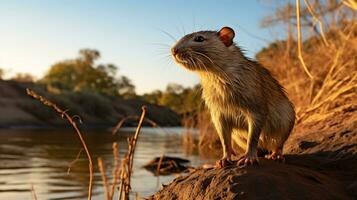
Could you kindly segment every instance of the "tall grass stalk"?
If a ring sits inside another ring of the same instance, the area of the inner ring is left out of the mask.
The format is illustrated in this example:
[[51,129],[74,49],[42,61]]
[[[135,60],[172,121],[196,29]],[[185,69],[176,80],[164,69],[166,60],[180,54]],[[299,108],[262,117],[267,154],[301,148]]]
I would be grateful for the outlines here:
[[85,150],[89,164],[89,174],[90,172],[88,191],[88,200],[91,200],[92,195],[93,175],[93,163],[91,155],[84,139],[76,123],[73,119],[74,118],[79,116],[71,116],[64,110],[60,108],[54,103],[50,101],[38,94],[34,91],[28,88],[27,87],[26,91],[28,95],[39,101],[45,105],[53,109],[69,122],[77,134],[78,138],[79,138],[83,148]]
[[142,126],[143,122],[145,118],[146,111],[146,107],[142,105],[142,113],[140,117],[138,125],[136,129],[135,134],[134,136],[128,139],[129,145],[127,154],[124,157],[121,162],[120,184],[119,189],[118,200],[122,200],[122,199],[126,200],[129,199],[129,195],[131,188],[131,178],[133,171],[133,167],[134,157],[136,146]]
[[313,76],[312,75],[308,69],[303,58],[302,53],[301,36],[301,32],[300,15],[300,0],[296,0],[296,14],[297,26],[298,50],[298,57],[304,70],[311,80],[313,80]]
[[98,167],[101,173],[101,176],[103,181],[103,185],[105,193],[106,198],[107,200],[111,200],[109,189],[108,179],[106,175],[106,170],[102,160],[101,157],[98,157],[97,162],[98,160]]

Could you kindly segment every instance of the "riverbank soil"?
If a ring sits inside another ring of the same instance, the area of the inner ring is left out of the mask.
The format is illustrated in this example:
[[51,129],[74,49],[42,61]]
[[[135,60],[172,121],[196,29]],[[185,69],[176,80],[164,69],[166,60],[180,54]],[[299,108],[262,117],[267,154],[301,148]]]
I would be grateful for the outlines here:
[[315,199],[319,200],[324,199],[357,199],[357,108],[355,104],[350,104],[322,117],[318,115],[311,115],[303,123],[297,124],[291,136],[286,143],[284,149],[285,159],[285,163],[281,163],[260,158],[260,165],[250,166],[240,168],[236,166],[232,166],[221,169],[216,169],[212,168],[206,169],[198,169],[187,175],[176,178],[169,184],[165,186],[158,192],[149,198],[152,199],[272,199],[276,200],[291,199]]
[[[67,122],[60,117],[48,107],[44,106],[39,102],[26,95],[26,87],[34,90],[67,111],[71,115],[79,115],[86,127],[113,127],[118,122],[128,116],[140,116],[141,110],[141,106],[146,105],[148,113],[146,117],[160,126],[180,126],[181,122],[180,115],[165,107],[148,103],[139,99],[124,99],[120,97],[114,97],[85,92],[65,92],[58,94],[49,91],[46,86],[33,83],[0,80],[0,110],[3,112],[0,115],[0,128],[32,128],[30,127],[39,128],[43,127],[50,128],[67,127]],[[126,120],[125,126],[136,126],[137,119]],[[150,126],[152,124],[145,123],[143,124]]]

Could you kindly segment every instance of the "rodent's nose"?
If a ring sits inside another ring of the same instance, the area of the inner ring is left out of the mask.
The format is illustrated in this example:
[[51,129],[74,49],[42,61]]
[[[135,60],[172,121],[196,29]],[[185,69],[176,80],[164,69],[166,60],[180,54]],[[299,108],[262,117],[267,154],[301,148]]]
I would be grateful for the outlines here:
[[174,57],[176,55],[178,50],[176,49],[178,48],[173,47],[172,49],[171,47],[171,52]]

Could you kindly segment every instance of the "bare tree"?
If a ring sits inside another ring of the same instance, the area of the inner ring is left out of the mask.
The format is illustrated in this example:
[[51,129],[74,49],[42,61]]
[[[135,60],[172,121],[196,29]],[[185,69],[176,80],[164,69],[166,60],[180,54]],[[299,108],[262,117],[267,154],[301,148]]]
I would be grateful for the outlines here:
[[[354,16],[355,12],[351,9],[344,5],[342,1],[336,0],[307,0],[301,4],[300,9],[300,24],[302,28],[307,28],[313,30],[314,34],[321,35],[321,27],[318,26],[318,20],[319,18],[322,22],[328,29],[335,28],[340,24],[342,24],[345,20]],[[296,18],[296,12],[291,12],[296,8],[291,2],[287,2],[281,6],[276,9],[273,14],[265,17],[261,22],[261,27],[271,27],[279,25],[286,25],[290,31],[288,34],[291,34],[292,29],[288,27],[292,25],[296,27],[297,23]]]

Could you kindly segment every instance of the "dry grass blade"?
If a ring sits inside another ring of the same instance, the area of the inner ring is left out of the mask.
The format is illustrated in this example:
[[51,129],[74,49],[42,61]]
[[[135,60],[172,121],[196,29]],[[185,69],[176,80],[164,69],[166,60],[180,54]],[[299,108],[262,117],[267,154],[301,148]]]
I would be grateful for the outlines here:
[[125,199],[125,200],[129,199],[129,193],[131,189],[131,177],[133,169],[133,163],[136,145],[141,129],[143,122],[145,118],[146,111],[146,107],[144,105],[142,108],[142,113],[134,136],[128,139],[129,146],[128,148],[128,152],[125,156],[122,161],[121,166],[120,180],[121,180],[119,188],[118,200]]
[[[120,182],[119,191],[118,200],[121,200],[123,195],[124,188],[126,183],[125,183],[127,179],[126,164],[127,166],[127,154],[123,160],[122,159],[121,165]],[[124,198],[125,200],[125,197]]]
[[165,155],[162,155],[159,160],[158,167],[157,165],[157,170],[156,174],[159,175],[160,175],[160,170],[161,166],[164,156]]
[[350,79],[351,80],[342,87],[339,87],[337,91],[332,93],[332,94],[328,96],[323,100],[309,108],[304,112],[310,112],[320,107],[321,106],[326,103],[334,100],[342,94],[346,92],[357,88],[357,83],[356,85],[355,81],[357,77],[357,73]]
[[128,170],[129,174],[129,186],[130,184],[130,180],[132,172],[133,164],[134,155],[138,138],[142,127],[142,124],[144,120],[146,112],[146,108],[144,105],[142,108],[142,113],[135,133],[134,138],[133,137],[130,147],[131,145],[131,150],[128,155],[129,155],[129,166]]
[[78,161],[82,151],[83,151],[83,148],[81,148],[77,155],[75,159],[69,163],[67,171],[67,174],[69,174],[71,170],[71,167]]
[[323,25],[321,20],[320,19],[316,14],[309,2],[308,0],[304,0],[305,4],[313,18],[313,19],[319,23],[319,27],[321,32],[320,33],[322,37],[323,41],[326,46],[329,46],[329,44],[325,36],[324,31]]
[[112,184],[110,187],[109,182],[106,173],[106,169],[101,158],[99,156],[98,161],[98,167],[101,173],[102,180],[103,182],[103,186],[105,191],[106,197],[107,200],[112,200],[114,195],[116,186],[120,171],[119,166],[119,155],[118,146],[117,142],[114,142],[112,147],[113,149],[114,162],[113,173],[113,177]]
[[103,182],[103,186],[105,191],[106,197],[107,200],[110,200],[111,199],[109,191],[108,179],[107,179],[105,167],[101,158],[99,156],[98,159],[98,167],[101,173],[101,175]]
[[343,0],[343,4],[344,4],[352,9],[356,10],[357,12],[357,2],[354,0]]
[[88,149],[85,141],[77,125],[71,116],[66,113],[66,110],[63,110],[57,106],[57,105],[43,97],[39,95],[31,89],[27,88],[26,90],[27,94],[37,100],[38,100],[45,105],[52,108],[53,109],[69,122],[72,126],[77,134],[84,149],[86,153],[88,159],[89,165],[89,171],[90,175],[89,179],[88,196],[88,200],[90,200],[92,195],[93,175],[93,162],[91,156],[91,155]]
[[325,79],[324,79],[321,87],[319,91],[316,95],[312,101],[312,104],[315,104],[319,98],[325,91],[326,90],[324,90],[331,77],[333,76],[334,69],[335,69],[338,63],[339,59],[341,55],[341,50],[339,49],[336,54],[335,58],[332,65],[331,66],[329,71],[325,77]]
[[119,155],[118,146],[117,142],[114,142],[112,148],[113,148],[114,162],[113,176],[112,187],[110,193],[110,199],[113,199],[114,194],[116,185],[117,185],[117,181],[119,176],[120,171],[119,166]]
[[138,117],[136,116],[129,116],[125,117],[119,121],[115,127],[112,131],[112,134],[115,135],[127,120],[131,119],[135,119]]
[[300,0],[296,0],[296,16],[297,24],[298,44],[297,42],[298,50],[298,57],[304,70],[311,80],[313,80],[313,77],[310,72],[306,66],[302,56],[301,38],[301,32],[300,15]]
[[31,190],[32,200],[37,200],[37,197],[34,186],[35,185],[31,184]]
[[[136,120],[139,119],[139,116],[129,116],[125,117],[119,121],[115,127],[114,129],[113,127],[112,134],[114,135],[120,130],[126,121],[132,119]],[[144,121],[148,122],[152,127],[159,128],[164,132],[167,133],[167,131],[160,126],[154,121],[150,119],[146,118],[145,117]]]

